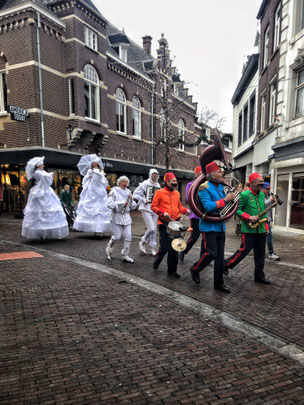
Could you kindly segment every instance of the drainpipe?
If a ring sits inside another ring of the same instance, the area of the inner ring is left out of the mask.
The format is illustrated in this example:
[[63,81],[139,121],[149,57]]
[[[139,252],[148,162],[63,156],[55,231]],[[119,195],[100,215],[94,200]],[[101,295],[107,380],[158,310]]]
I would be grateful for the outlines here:
[[155,85],[153,82],[153,85],[151,95],[151,164],[154,165],[154,93]]
[[40,21],[40,14],[41,13],[37,12],[37,50],[38,68],[39,88],[40,109],[41,111],[40,115],[41,131],[41,141],[43,149],[45,146],[44,125],[43,104],[43,97],[42,84],[41,63],[40,42],[40,35],[39,31],[41,26]]

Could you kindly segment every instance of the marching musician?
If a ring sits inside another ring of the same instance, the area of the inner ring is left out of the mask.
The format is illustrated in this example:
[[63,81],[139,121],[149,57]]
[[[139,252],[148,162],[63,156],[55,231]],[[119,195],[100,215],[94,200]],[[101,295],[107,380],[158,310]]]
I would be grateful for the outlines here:
[[[270,280],[265,278],[264,268],[265,256],[266,234],[269,233],[266,214],[260,218],[259,214],[265,210],[265,194],[261,191],[264,186],[264,179],[257,173],[252,173],[249,177],[249,181],[250,185],[249,189],[240,194],[239,206],[236,214],[242,219],[241,230],[241,244],[240,249],[235,252],[232,256],[225,260],[225,272],[233,268],[244,259],[253,248],[254,252],[254,262],[255,266],[254,275],[254,281],[257,282],[269,285],[271,284]],[[257,227],[253,229],[250,227],[250,223],[255,223],[264,218],[265,218],[265,223],[261,222]]]
[[159,176],[159,172],[155,169],[150,169],[149,178],[138,185],[133,194],[133,198],[139,204],[138,208],[141,213],[146,225],[147,229],[145,233],[142,237],[139,243],[139,247],[142,253],[147,254],[146,246],[149,241],[150,254],[154,256],[156,255],[156,232],[158,216],[151,210],[151,203],[156,190],[160,188],[158,181]]
[[[191,227],[192,229],[191,234],[187,242],[187,246],[185,250],[181,252],[180,253],[180,260],[182,261],[184,260],[184,256],[189,252],[196,242],[200,236],[199,223],[200,218],[197,216],[191,211],[189,217],[191,223]],[[188,203],[188,195],[190,188],[193,184],[194,180],[187,184],[185,194],[185,201],[187,205]],[[195,179],[199,177],[202,173],[202,171],[201,166],[197,166],[194,171],[194,175]]]
[[[199,224],[199,228],[202,233],[201,255],[198,261],[191,266],[190,270],[192,278],[195,283],[200,284],[200,277],[199,272],[214,260],[214,289],[227,293],[231,292],[229,288],[225,285],[223,280],[224,264],[225,231],[226,227],[224,222],[208,222],[202,218]],[[230,193],[225,196],[224,187],[221,183],[224,183],[224,177],[222,171],[216,162],[210,162],[206,167],[206,177],[207,181],[200,186],[198,196],[206,212],[208,212],[208,216],[217,216],[219,212],[227,203],[235,198],[235,193]]]
[[158,215],[158,226],[160,238],[160,246],[155,258],[153,265],[154,270],[158,268],[165,255],[168,253],[167,260],[167,275],[173,277],[180,278],[180,274],[177,273],[178,257],[178,252],[173,249],[171,245],[172,240],[167,232],[167,225],[170,220],[180,220],[180,214],[190,215],[190,211],[182,206],[180,199],[180,194],[176,189],[178,185],[176,177],[173,172],[169,172],[164,175],[165,187],[156,191],[151,206],[151,210]]
[[106,252],[107,258],[111,260],[115,242],[119,240],[123,235],[124,239],[124,247],[121,252],[124,262],[133,263],[133,259],[129,255],[130,246],[132,237],[131,228],[132,220],[130,214],[130,209],[135,209],[137,205],[132,196],[131,192],[128,188],[129,180],[126,176],[120,176],[117,181],[117,186],[112,188],[108,198],[107,207],[112,210],[112,219],[111,217],[113,235],[107,245]]

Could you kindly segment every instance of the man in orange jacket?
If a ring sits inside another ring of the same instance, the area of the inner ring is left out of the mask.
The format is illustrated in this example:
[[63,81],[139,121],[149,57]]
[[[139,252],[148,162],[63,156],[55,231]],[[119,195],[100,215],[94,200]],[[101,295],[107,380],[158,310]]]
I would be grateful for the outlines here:
[[169,221],[174,220],[179,220],[181,214],[189,215],[190,211],[182,206],[180,199],[180,194],[176,189],[178,184],[175,175],[171,172],[166,173],[164,178],[166,185],[163,189],[156,190],[151,206],[151,210],[159,216],[158,225],[160,240],[160,246],[154,261],[153,266],[154,270],[158,268],[165,255],[168,253],[167,260],[167,271],[168,275],[178,278],[181,276],[177,273],[178,257],[178,252],[173,249],[171,245],[172,239],[167,232],[167,226]]

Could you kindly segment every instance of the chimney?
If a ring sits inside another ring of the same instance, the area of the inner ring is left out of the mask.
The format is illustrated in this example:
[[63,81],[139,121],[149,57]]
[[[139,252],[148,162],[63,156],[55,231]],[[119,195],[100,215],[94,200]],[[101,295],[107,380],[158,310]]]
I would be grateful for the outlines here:
[[146,53],[151,57],[151,47],[152,37],[148,35],[147,35],[143,37],[142,36],[143,42],[143,47]]

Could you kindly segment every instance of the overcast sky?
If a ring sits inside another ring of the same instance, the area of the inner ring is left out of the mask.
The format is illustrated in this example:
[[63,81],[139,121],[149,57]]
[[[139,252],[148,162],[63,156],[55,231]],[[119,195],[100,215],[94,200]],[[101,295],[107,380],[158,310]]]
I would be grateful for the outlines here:
[[194,95],[194,101],[198,102],[198,110],[207,107],[218,112],[220,116],[228,118],[226,124],[221,129],[227,132],[232,132],[232,110],[231,99],[238,82],[241,76],[243,63],[247,55],[258,51],[253,47],[258,25],[256,18],[262,0],[154,0],[150,2],[142,0],[92,0],[104,17],[119,29],[125,29],[126,34],[141,46],[142,36],[150,34],[153,38],[152,43],[153,57],[158,46],[158,40],[163,32],[169,44],[170,54],[183,80],[187,83],[190,89],[189,94]]

